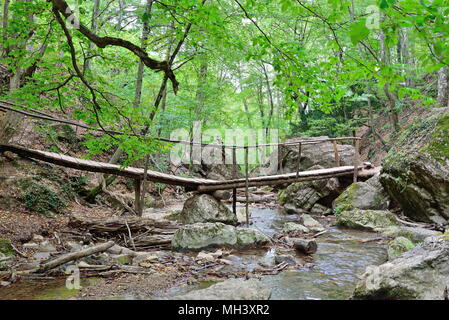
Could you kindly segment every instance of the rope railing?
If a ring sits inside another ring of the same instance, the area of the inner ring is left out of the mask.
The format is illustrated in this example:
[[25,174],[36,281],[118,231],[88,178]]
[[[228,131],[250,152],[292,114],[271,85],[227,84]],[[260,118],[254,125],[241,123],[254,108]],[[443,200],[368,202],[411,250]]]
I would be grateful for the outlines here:
[[[0,99],[0,110],[5,112],[9,111],[24,115],[25,116],[43,120],[67,124],[93,131],[106,133],[116,135],[125,135],[137,137],[142,137],[168,143],[183,144],[192,146],[213,147],[217,148],[234,149],[257,148],[263,147],[292,146],[298,145],[299,142],[303,145],[309,145],[318,144],[326,142],[332,142],[353,140],[351,141],[362,140],[358,137],[344,137],[320,139],[308,139],[278,143],[272,143],[243,146],[208,143],[182,140],[176,140],[157,137],[152,137],[140,134],[129,133],[129,134],[121,131],[113,130],[106,130],[100,129],[69,119],[58,118],[33,109],[29,109],[31,112],[15,109],[10,106],[20,106],[20,105],[6,101]],[[21,107],[25,108],[27,107],[21,106]]]
[[[71,125],[94,131],[117,135],[121,135],[138,136],[163,142],[195,146],[221,148],[224,154],[226,149],[232,149],[232,170],[233,180],[220,182],[201,181],[209,185],[204,186],[199,186],[198,191],[202,187],[206,190],[218,190],[221,188],[227,188],[226,184],[233,184],[233,196],[232,207],[234,214],[236,214],[237,188],[245,187],[246,207],[246,221],[249,226],[249,187],[250,183],[249,172],[249,158],[248,153],[250,148],[271,147],[282,147],[297,146],[298,156],[298,161],[295,174],[290,175],[283,175],[283,151],[281,148],[281,159],[278,165],[281,175],[275,178],[287,182],[300,181],[300,165],[303,146],[319,144],[328,142],[332,142],[335,159],[335,169],[341,168],[342,172],[338,173],[334,172],[334,176],[345,174],[353,170],[353,181],[357,182],[359,168],[359,151],[361,138],[357,137],[349,137],[327,138],[303,139],[278,143],[271,143],[241,146],[235,145],[215,144],[209,144],[201,142],[177,140],[134,134],[128,134],[120,131],[100,129],[72,120],[58,118],[40,111],[28,108],[8,101],[0,100],[0,111],[6,112],[11,111],[22,115],[28,117]],[[338,141],[349,141],[353,141],[355,149],[354,154],[353,167],[342,167],[337,144]],[[244,149],[245,155],[245,177],[242,183],[237,178],[237,170],[236,149]],[[159,180],[170,183],[170,177],[166,176],[158,176],[154,173]],[[19,106],[28,110],[19,110],[11,106]],[[104,166],[97,170],[113,170]],[[136,178],[136,186],[141,180],[140,176]],[[267,181],[260,181],[260,185],[263,185]],[[35,153],[37,157],[42,156],[38,153]],[[141,189],[136,188],[136,194]],[[191,180],[188,182],[201,182]],[[270,178],[270,176],[262,177],[263,178]],[[131,174],[136,174],[136,172],[132,172]],[[21,152],[26,152],[22,149]]]

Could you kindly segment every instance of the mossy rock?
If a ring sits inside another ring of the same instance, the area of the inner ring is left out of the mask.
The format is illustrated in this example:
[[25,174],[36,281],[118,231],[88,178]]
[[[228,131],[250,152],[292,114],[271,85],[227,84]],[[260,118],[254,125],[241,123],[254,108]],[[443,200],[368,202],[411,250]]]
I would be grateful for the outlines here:
[[440,232],[418,227],[396,226],[390,226],[392,227],[382,228],[376,230],[387,236],[392,237],[404,237],[410,240],[414,243],[422,243],[425,239],[429,237],[442,235],[442,233]]
[[228,247],[244,248],[262,246],[270,242],[270,238],[258,230],[244,228],[238,229],[233,226],[221,223],[197,223],[181,226],[175,233],[173,237],[172,244],[173,250],[182,251],[190,250],[191,251],[196,251],[209,248]]
[[287,234],[292,233],[297,233],[295,232],[304,233],[309,233],[310,231],[308,228],[302,225],[292,222],[286,222],[283,227],[282,232]]
[[383,161],[380,181],[388,195],[400,205],[405,215],[417,221],[442,224],[449,220],[449,115],[439,114],[415,122],[403,129],[396,145],[392,148]]
[[385,210],[364,210],[357,209],[349,211],[344,211],[338,216],[335,225],[342,226],[350,228],[366,230],[372,231],[376,231],[380,228],[385,228],[399,224],[395,216],[392,212]]
[[429,153],[433,158],[437,160],[444,165],[449,165],[449,115],[446,115],[439,118],[430,141],[426,146],[421,149],[421,151]]
[[397,237],[388,244],[388,248],[387,251],[388,255],[388,259],[391,260],[395,258],[403,253],[408,251],[414,248],[414,244],[408,239],[404,237]]
[[2,254],[8,257],[10,256],[14,256],[15,253],[13,248],[9,240],[0,238],[0,254]]
[[365,182],[358,182],[352,184],[342,193],[335,199],[333,203],[334,211],[337,211],[339,213],[343,211],[349,211],[354,209],[373,210],[384,210],[388,209],[389,202],[387,197],[385,195],[383,189],[379,189]]
[[66,203],[57,191],[51,187],[37,182],[33,180],[23,192],[23,198],[24,202],[28,209],[44,214],[44,215],[59,214],[63,213],[63,209],[66,207]]

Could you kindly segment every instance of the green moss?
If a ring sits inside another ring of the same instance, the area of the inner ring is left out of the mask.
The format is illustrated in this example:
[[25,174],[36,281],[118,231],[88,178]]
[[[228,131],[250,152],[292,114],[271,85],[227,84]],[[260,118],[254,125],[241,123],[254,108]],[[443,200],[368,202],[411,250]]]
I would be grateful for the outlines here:
[[278,194],[277,201],[281,204],[287,203],[286,202],[286,194],[287,196],[286,191],[286,189],[282,189],[284,190],[280,190]]
[[336,216],[340,216],[341,214],[344,210],[344,205],[340,205],[336,207],[333,211],[335,215]]
[[53,213],[60,214],[66,206],[65,202],[58,194],[54,189],[46,185],[42,184],[32,181],[27,188],[23,191],[23,199],[28,209],[47,215],[51,215]]
[[440,117],[436,125],[432,136],[430,142],[421,150],[428,153],[434,158],[437,159],[440,163],[446,164],[449,159],[449,114],[444,116]]
[[0,253],[8,257],[11,256],[13,256],[15,253],[13,248],[9,240],[0,238]]
[[343,211],[349,211],[353,209],[354,209],[353,203],[359,189],[359,184],[355,183],[353,183],[336,199],[334,201],[334,205],[337,209],[338,208],[340,214]]
[[405,252],[406,252],[414,248],[414,244],[408,239],[404,237],[397,237],[397,238],[390,242],[387,249],[388,255],[389,260],[393,259],[398,256]]

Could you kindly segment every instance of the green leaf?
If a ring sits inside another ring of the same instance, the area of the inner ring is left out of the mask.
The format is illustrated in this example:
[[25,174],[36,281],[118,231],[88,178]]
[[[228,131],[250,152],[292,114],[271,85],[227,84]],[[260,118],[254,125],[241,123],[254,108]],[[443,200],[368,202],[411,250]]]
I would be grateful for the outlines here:
[[365,20],[362,20],[351,25],[349,32],[350,37],[351,41],[354,45],[363,40],[369,37],[370,31],[366,26]]

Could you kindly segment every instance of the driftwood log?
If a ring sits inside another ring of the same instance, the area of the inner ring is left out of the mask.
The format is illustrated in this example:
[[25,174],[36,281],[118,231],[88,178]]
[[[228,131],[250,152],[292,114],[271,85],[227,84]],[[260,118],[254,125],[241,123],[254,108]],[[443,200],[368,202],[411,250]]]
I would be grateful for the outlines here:
[[108,241],[108,242],[98,245],[93,246],[76,252],[66,254],[56,258],[46,263],[40,265],[34,272],[37,273],[44,273],[48,271],[66,263],[72,261],[88,256],[105,251],[112,247],[115,243],[112,241]]
[[316,253],[318,247],[316,241],[314,240],[309,240],[295,239],[293,242],[293,246],[295,249],[296,250],[304,254],[310,255]]
[[[248,202],[253,203],[273,202],[277,199],[273,196],[269,196],[267,197],[250,197],[248,198]],[[237,197],[237,202],[244,203],[246,203],[246,198],[244,197]]]
[[145,250],[154,249],[170,249],[173,235],[179,226],[174,222],[167,220],[158,220],[149,218],[131,217],[95,218],[90,218],[78,216],[71,216],[69,222],[69,226],[89,231],[91,233],[98,236],[104,235],[115,238],[116,242],[133,249]]
[[24,270],[0,272],[0,276],[7,276],[12,277],[16,275],[44,274],[45,273],[66,263],[76,260],[98,253],[103,252],[115,245],[114,241],[108,241],[108,242],[93,246],[76,252],[64,254],[49,261],[41,264],[37,267],[32,269]]
[[232,195],[231,192],[230,192],[226,190],[217,190],[213,192],[212,191],[211,195],[218,200],[228,200],[230,199]]
[[78,216],[71,216],[68,225],[71,227],[87,230],[93,234],[114,233],[120,233],[124,232],[128,233],[128,230],[132,232],[147,232],[153,234],[173,234],[178,229],[178,225],[174,222],[166,220],[158,220],[149,218],[131,217],[94,218],[90,218]]

